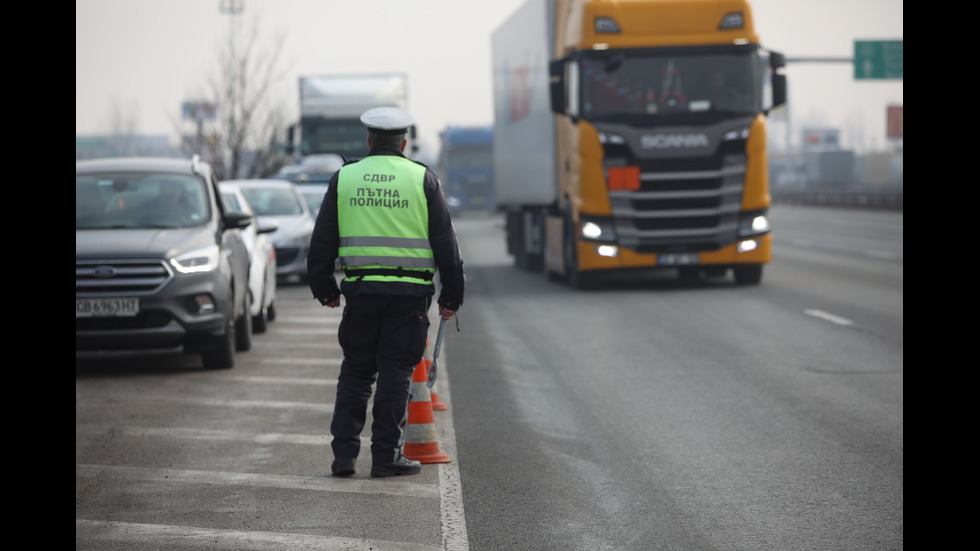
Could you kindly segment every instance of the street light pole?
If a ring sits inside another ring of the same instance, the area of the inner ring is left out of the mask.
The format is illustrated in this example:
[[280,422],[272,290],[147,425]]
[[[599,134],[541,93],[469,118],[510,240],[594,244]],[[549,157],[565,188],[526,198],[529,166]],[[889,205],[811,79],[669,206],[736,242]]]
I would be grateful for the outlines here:
[[237,167],[233,166],[235,158],[231,147],[227,147],[234,138],[236,131],[236,92],[238,84],[236,67],[237,63],[237,55],[235,47],[235,16],[240,14],[244,8],[244,0],[220,0],[219,8],[220,13],[230,15],[229,37],[228,74],[229,82],[227,104],[228,135],[225,140],[228,158],[225,165],[227,169],[224,176],[233,178],[237,176]]

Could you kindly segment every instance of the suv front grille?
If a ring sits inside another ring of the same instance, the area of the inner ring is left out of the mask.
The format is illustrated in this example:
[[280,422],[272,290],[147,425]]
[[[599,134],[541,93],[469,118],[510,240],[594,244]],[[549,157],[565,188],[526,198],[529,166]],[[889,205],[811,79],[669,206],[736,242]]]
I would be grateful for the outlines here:
[[172,270],[166,263],[158,259],[149,260],[76,260],[76,297],[148,296],[156,293],[174,277]]
[[166,326],[173,318],[167,310],[152,310],[141,312],[133,317],[100,317],[76,318],[76,331],[111,331],[158,328]]

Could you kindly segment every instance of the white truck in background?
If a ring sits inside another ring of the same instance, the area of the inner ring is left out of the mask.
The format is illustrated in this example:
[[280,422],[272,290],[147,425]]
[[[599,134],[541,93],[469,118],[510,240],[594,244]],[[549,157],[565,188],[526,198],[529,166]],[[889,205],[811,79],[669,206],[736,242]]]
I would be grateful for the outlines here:
[[[296,156],[296,165],[285,166],[280,174],[294,181],[328,181],[332,174],[320,174],[314,170],[306,171],[304,165],[305,160],[323,159],[327,155],[340,155],[345,161],[367,156],[366,130],[360,120],[361,113],[376,107],[394,107],[408,111],[408,94],[407,75],[400,73],[378,74],[349,74],[305,76],[299,78],[300,117],[298,122],[289,128],[285,152]],[[408,152],[414,153],[417,149],[415,126],[410,129]],[[309,168],[314,169],[312,161]]]

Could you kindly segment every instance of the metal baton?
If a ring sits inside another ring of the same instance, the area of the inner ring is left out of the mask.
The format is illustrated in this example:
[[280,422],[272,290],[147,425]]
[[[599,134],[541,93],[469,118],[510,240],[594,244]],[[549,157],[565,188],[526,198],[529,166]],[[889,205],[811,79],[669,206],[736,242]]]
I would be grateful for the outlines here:
[[444,331],[445,319],[440,315],[440,322],[436,341],[433,352],[433,359],[428,371],[427,380],[427,387],[432,388],[435,382],[437,374],[437,362]]

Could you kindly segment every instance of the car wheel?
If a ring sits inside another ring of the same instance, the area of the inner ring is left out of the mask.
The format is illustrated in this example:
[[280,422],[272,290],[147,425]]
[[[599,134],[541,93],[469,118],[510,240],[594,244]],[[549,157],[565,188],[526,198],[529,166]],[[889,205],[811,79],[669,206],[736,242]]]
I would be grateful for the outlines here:
[[252,317],[250,313],[250,308],[251,302],[250,297],[250,293],[244,292],[244,303],[243,314],[237,319],[235,331],[236,335],[235,344],[236,351],[248,351],[251,347],[251,337],[253,329],[252,324]]
[[[259,334],[267,332],[267,312],[266,308],[262,308],[258,315],[252,317],[252,328],[254,333]],[[262,300],[264,301],[264,297]]]
[[234,360],[236,337],[236,325],[233,321],[233,315],[228,315],[225,334],[212,342],[201,352],[202,364],[205,369],[228,369],[234,367]]

